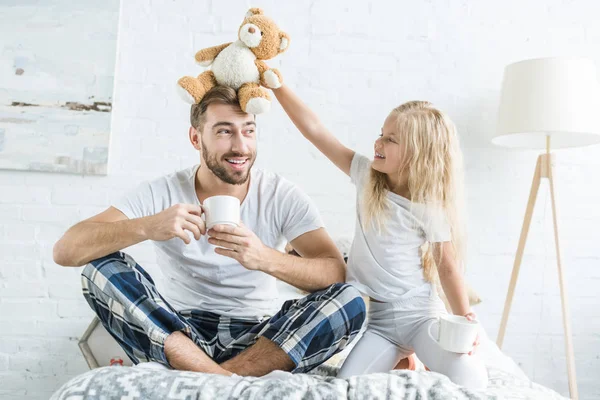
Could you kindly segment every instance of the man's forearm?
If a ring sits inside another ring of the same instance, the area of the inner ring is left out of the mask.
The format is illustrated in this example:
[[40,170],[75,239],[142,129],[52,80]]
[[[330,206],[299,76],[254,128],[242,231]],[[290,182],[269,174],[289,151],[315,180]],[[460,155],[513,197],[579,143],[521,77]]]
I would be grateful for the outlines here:
[[335,257],[309,258],[304,258],[282,253],[274,249],[270,249],[261,270],[297,288],[311,292],[323,289],[334,283],[345,282],[345,266],[344,261]]
[[77,224],[70,228],[58,242],[54,245],[54,260],[57,264],[65,266],[81,266],[86,264],[90,261],[120,250],[143,241],[147,239],[144,223],[144,218],[130,219],[113,222],[102,222],[84,221]]

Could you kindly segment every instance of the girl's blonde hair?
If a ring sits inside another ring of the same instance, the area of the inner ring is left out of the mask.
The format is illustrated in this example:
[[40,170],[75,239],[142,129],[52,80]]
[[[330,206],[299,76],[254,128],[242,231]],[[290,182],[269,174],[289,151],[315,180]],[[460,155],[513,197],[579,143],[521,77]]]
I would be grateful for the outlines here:
[[[410,101],[392,110],[390,115],[396,117],[396,133],[400,135],[400,146],[404,146],[404,161],[397,174],[407,176],[411,202],[442,209],[450,226],[451,238],[456,259],[461,267],[464,259],[464,232],[462,226],[462,214],[463,176],[462,157],[455,126],[446,114],[435,108],[431,103],[424,101]],[[371,169],[369,181],[365,188],[364,201],[365,227],[374,226],[379,230],[383,229],[388,208],[386,196],[389,189],[386,174]],[[423,267],[425,276],[430,281],[434,279],[434,269],[437,260],[434,260],[432,246],[426,243],[422,248]]]

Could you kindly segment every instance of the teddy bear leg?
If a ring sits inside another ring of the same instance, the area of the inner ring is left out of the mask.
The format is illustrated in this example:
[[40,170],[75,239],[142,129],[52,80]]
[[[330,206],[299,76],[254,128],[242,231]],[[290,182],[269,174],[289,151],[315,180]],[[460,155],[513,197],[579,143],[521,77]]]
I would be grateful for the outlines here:
[[269,92],[257,83],[247,83],[242,85],[238,91],[238,95],[240,106],[245,113],[256,114],[260,114],[269,111],[271,102]]
[[178,81],[178,93],[183,99],[185,101],[191,104],[196,104],[200,102],[208,90],[217,85],[216,79],[212,71],[205,71],[196,78],[190,77],[189,76],[183,77]]

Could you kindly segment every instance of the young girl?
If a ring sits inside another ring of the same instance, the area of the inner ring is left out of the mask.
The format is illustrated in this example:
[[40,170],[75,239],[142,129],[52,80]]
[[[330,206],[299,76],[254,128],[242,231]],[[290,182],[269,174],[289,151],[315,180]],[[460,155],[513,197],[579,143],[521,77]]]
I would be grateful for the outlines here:
[[462,238],[458,196],[461,191],[461,155],[454,124],[445,114],[423,101],[408,102],[394,109],[385,120],[380,137],[375,141],[373,161],[345,147],[321,123],[316,115],[286,85],[273,91],[283,108],[301,133],[350,178],[357,188],[357,216],[354,240],[349,254],[347,280],[371,299],[366,332],[349,355],[340,372],[340,378],[360,374],[389,371],[403,358],[414,352],[430,370],[444,374],[457,384],[471,388],[484,388],[487,384],[487,372],[481,360],[475,355],[454,353],[442,349],[429,333],[430,325],[435,338],[438,325],[437,317],[447,312],[432,282],[437,267],[440,281],[454,314],[473,318],[464,284],[461,264]]

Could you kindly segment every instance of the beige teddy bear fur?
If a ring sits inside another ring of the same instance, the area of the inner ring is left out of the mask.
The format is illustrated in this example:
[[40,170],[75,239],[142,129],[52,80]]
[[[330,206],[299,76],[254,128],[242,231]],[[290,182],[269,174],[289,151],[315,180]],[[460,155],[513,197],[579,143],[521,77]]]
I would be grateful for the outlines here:
[[210,70],[204,72],[195,78],[187,76],[181,78],[178,82],[179,92],[183,99],[192,104],[199,103],[207,91],[218,84],[234,88],[237,92],[241,107],[246,113],[259,114],[268,111],[270,107],[270,96],[266,88],[276,89],[282,85],[282,77],[278,70],[269,67],[264,61],[270,59],[287,50],[290,40],[288,35],[280,30],[275,23],[258,8],[251,8],[248,12],[238,31],[238,41],[200,50],[195,55],[196,62],[202,66],[211,66]]

